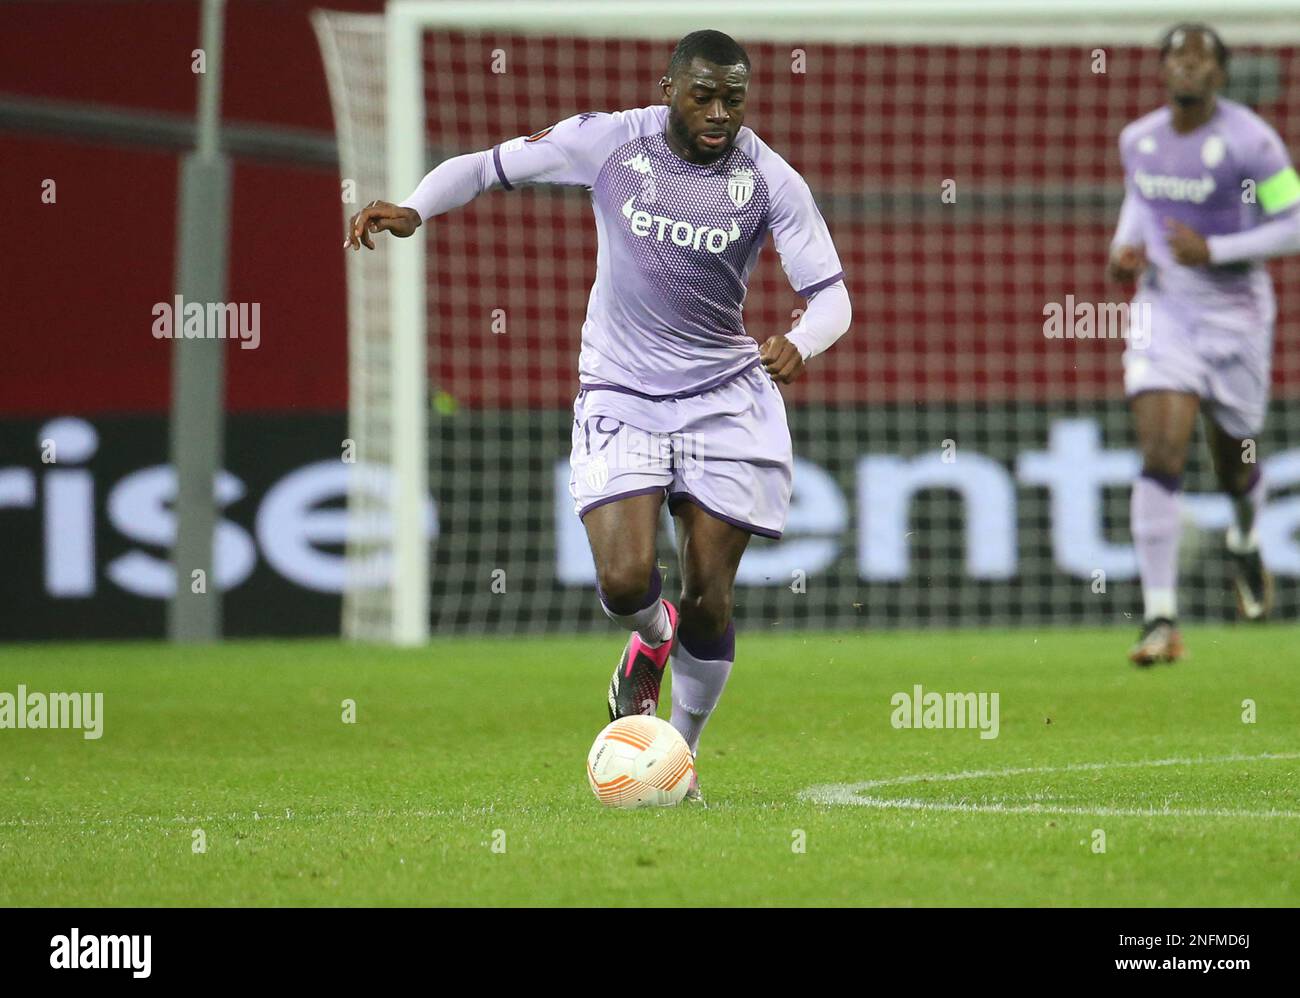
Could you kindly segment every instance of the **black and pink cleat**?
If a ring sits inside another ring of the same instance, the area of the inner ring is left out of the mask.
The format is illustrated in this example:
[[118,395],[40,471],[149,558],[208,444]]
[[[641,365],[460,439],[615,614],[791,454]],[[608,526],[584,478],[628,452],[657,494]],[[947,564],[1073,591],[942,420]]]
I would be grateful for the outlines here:
[[657,711],[661,684],[671,651],[676,630],[678,616],[675,606],[666,600],[662,600],[669,617],[671,632],[669,639],[657,647],[651,647],[636,633],[632,634],[611,681],[608,696],[610,722],[629,715],[655,715]]

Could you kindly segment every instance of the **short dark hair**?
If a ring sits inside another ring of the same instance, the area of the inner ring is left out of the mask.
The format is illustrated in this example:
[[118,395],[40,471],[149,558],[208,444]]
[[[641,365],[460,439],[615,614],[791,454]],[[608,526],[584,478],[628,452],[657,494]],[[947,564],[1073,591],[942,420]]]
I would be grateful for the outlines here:
[[694,59],[698,57],[719,65],[743,64],[746,68],[750,68],[750,60],[743,47],[727,34],[715,30],[705,29],[689,33],[679,40],[669,61],[667,74],[670,80],[689,67]]
[[1202,33],[1212,40],[1216,59],[1220,67],[1226,69],[1229,57],[1229,50],[1215,30],[1206,24],[1193,22],[1184,22],[1174,26],[1167,31],[1162,38],[1160,46],[1160,54],[1162,61],[1173,46],[1175,38],[1179,33],[1196,32]]

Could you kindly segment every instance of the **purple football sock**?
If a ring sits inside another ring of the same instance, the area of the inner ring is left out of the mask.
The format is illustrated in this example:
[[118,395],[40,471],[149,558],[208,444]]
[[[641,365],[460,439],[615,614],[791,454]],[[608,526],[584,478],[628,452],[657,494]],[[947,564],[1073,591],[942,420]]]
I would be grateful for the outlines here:
[[693,754],[697,751],[700,737],[706,723],[717,705],[730,674],[735,658],[735,623],[729,623],[723,634],[714,640],[692,640],[680,633],[671,660],[673,705],[670,722],[685,739]]
[[1142,474],[1134,484],[1131,497],[1131,530],[1135,545],[1143,593],[1145,618],[1150,620],[1160,617],[1174,618],[1176,614],[1177,561],[1181,526],[1181,479]]

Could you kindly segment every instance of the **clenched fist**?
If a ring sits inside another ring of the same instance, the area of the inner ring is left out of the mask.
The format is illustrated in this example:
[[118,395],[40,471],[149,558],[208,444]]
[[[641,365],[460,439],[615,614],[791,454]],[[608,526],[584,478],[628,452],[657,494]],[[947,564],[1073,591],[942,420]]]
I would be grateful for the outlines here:
[[766,340],[760,347],[760,359],[767,373],[776,381],[786,384],[793,383],[804,371],[804,361],[796,346],[784,335],[775,335]]
[[1127,245],[1122,245],[1114,248],[1108,263],[1107,274],[1111,279],[1119,282],[1128,283],[1134,281],[1146,267],[1145,253],[1142,247]]

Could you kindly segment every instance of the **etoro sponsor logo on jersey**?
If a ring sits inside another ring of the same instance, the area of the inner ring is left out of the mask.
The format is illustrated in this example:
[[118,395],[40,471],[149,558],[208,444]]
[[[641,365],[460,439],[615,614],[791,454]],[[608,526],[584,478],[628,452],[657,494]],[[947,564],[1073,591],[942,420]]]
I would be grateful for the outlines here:
[[676,245],[698,251],[702,249],[714,254],[722,253],[741,236],[740,228],[733,218],[729,229],[703,225],[697,226],[688,222],[634,208],[635,197],[629,197],[622,207],[622,214],[631,221],[629,228],[633,235],[643,238],[653,238],[660,243],[668,239]]
[[1213,177],[1207,174],[1197,178],[1190,178],[1168,175],[1149,174],[1139,169],[1134,172],[1134,181],[1147,199],[1161,198],[1173,201],[1184,201],[1200,205],[1214,192],[1216,186]]

